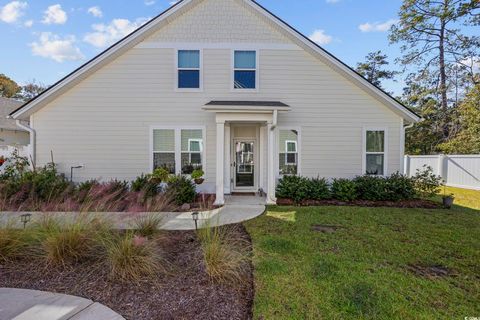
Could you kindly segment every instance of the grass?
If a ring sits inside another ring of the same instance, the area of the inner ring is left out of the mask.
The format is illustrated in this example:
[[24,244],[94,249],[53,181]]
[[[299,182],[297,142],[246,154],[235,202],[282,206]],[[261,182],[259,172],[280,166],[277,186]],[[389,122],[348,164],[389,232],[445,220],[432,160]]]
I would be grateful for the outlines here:
[[199,230],[197,234],[202,247],[205,269],[211,280],[219,283],[238,284],[244,280],[247,272],[248,263],[250,256],[246,245],[246,241],[240,237],[239,233],[234,229],[230,227],[207,227]]
[[158,233],[163,220],[163,217],[157,214],[151,213],[150,214],[144,215],[136,218],[133,222],[133,226],[136,231],[136,233],[144,237],[152,237]]
[[130,232],[121,237],[114,237],[108,240],[104,243],[106,251],[106,264],[110,271],[111,277],[122,281],[138,281],[145,278],[151,278],[160,273],[166,271],[161,254],[157,250],[153,241],[147,239],[142,237],[136,236]]
[[[472,190],[450,187],[445,187],[445,194],[453,194],[455,198],[455,204],[466,207],[480,210],[480,191],[476,190]],[[443,187],[441,193],[443,196]]]
[[[271,206],[263,216],[245,223],[253,242],[256,293],[254,307],[254,318],[259,319],[459,319],[480,314],[480,211],[458,206],[450,210],[337,207],[281,207]],[[457,203],[474,207],[479,204],[468,193],[458,189],[452,191],[457,197]],[[312,230],[312,224],[341,226],[334,233],[322,233]],[[432,267],[446,268],[448,275],[434,274]],[[427,270],[423,274],[414,270]]]
[[[43,265],[49,267],[71,267],[79,263],[88,263],[89,267],[93,272],[99,268],[107,268],[112,279],[135,282],[147,279],[166,271],[166,264],[158,244],[159,238],[155,228],[160,222],[156,216],[147,216],[137,223],[136,229],[129,231],[112,230],[110,223],[98,216],[88,215],[81,215],[73,219],[45,215],[40,221],[34,223],[25,230],[17,230],[8,225],[0,226],[0,263],[20,259],[35,259],[39,266]],[[139,234],[148,234],[148,238]]]

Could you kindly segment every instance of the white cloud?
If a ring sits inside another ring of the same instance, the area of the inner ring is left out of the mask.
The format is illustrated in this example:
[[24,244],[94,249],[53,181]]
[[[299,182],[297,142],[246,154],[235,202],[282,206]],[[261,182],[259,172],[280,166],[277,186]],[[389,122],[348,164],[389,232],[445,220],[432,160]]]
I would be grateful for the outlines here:
[[39,56],[51,59],[58,62],[61,62],[69,60],[72,61],[80,60],[84,59],[84,55],[81,52],[79,48],[75,46],[76,38],[73,36],[67,36],[62,39],[62,38],[49,32],[44,32],[40,34],[38,42],[34,42],[30,44],[32,51],[33,55]]
[[150,6],[155,4],[157,2],[154,0],[145,0],[144,3],[146,6]]
[[15,1],[11,1],[13,2],[8,3],[4,6],[0,8],[0,21],[2,21],[6,23],[15,23],[24,14],[24,10],[27,8],[28,4],[25,2]]
[[179,0],[173,0],[175,1],[171,1],[169,2],[170,6],[172,6],[179,2]]
[[472,57],[462,60],[461,60],[459,64],[463,66],[471,67],[475,73],[480,72],[480,56],[478,57]]
[[332,4],[340,2],[342,0],[326,0],[326,2]]
[[359,25],[358,29],[364,32],[385,32],[389,30],[394,24],[398,23],[398,20],[394,19],[391,19],[385,22],[379,22],[369,23],[369,22]]
[[115,19],[111,21],[109,25],[103,24],[96,24],[92,25],[93,32],[86,34],[83,40],[88,43],[94,46],[99,48],[103,48],[114,43],[125,36],[129,34],[138,28],[149,20],[148,18],[140,18],[132,22],[126,19]]
[[32,20],[28,20],[24,22],[24,26],[28,28],[32,27],[34,23],[34,21]]
[[44,17],[42,21],[42,23],[47,24],[65,24],[68,18],[67,13],[62,9],[60,4],[54,4],[56,5],[49,6],[45,12],[44,13]]
[[103,13],[100,7],[97,6],[91,7],[86,11],[95,17],[99,18],[103,17]]
[[333,39],[333,37],[329,35],[326,34],[324,30],[318,29],[320,30],[315,30],[309,37],[311,40],[321,45],[325,45],[331,43]]

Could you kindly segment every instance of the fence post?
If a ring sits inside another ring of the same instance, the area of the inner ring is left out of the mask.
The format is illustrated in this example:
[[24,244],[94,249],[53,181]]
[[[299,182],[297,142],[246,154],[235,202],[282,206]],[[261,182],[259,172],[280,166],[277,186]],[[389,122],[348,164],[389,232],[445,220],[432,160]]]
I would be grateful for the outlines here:
[[440,154],[438,160],[438,175],[442,178],[443,182],[447,183],[446,178],[445,171],[446,155],[442,154]]
[[409,155],[405,155],[404,160],[404,174],[408,177],[410,177],[410,160],[411,160]]

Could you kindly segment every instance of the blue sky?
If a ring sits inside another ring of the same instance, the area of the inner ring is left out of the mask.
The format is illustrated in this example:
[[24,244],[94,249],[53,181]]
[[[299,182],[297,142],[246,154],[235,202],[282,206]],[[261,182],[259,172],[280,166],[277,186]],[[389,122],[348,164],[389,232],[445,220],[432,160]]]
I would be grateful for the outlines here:
[[[34,79],[45,84],[52,84],[100,52],[109,44],[143,23],[146,18],[153,17],[170,6],[171,0],[76,0],[0,0],[0,39],[2,44],[0,52],[0,73],[4,73],[21,84]],[[399,46],[390,46],[388,40],[388,28],[396,19],[401,0],[261,0],[257,1],[301,32],[317,41],[326,49],[351,66],[362,60],[369,51],[381,50],[388,55],[392,65],[399,54]],[[387,90],[400,94],[402,83],[387,82],[385,86]]]

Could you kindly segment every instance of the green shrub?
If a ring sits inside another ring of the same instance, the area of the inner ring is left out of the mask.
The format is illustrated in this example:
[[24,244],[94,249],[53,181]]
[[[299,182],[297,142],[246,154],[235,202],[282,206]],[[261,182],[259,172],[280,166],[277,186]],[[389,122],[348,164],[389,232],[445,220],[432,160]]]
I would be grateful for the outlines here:
[[[17,193],[22,192],[23,195],[21,200],[25,200],[29,197],[34,200],[48,202],[66,194],[64,193],[73,191],[73,187],[64,175],[58,174],[55,164],[51,163],[36,171],[31,171],[24,167],[25,163],[12,163],[6,171],[1,180],[2,188],[2,193],[9,197],[10,197]],[[24,160],[16,160],[21,162]]]
[[152,179],[150,175],[146,175],[142,174],[142,175],[136,178],[131,184],[131,191],[136,192],[144,192],[145,194],[145,198],[149,198],[154,196],[158,194],[158,184],[156,179]]
[[415,188],[418,195],[424,198],[430,198],[436,195],[440,190],[442,179],[441,177],[434,174],[432,167],[425,165],[421,169],[417,169],[416,175],[412,178],[414,183]]
[[367,175],[363,175],[365,176],[360,176],[356,177],[353,181],[355,183],[356,187],[357,194],[357,198],[362,200],[377,201],[381,201],[386,200],[387,197],[386,182],[385,178],[377,176]]
[[170,173],[166,168],[158,168],[154,170],[154,171],[151,175],[151,177],[150,177],[153,182],[158,184],[162,182],[167,182],[169,177]]
[[413,179],[410,178],[397,172],[393,174],[385,180],[386,187],[386,191],[385,200],[393,201],[408,200],[415,198],[416,193]]
[[347,179],[334,179],[332,185],[331,190],[333,198],[334,198],[341,201],[352,201],[357,199],[357,194],[356,183],[351,180]]
[[107,267],[110,271],[111,278],[126,281],[139,281],[145,278],[150,278],[166,270],[164,266],[163,260],[154,245],[154,242],[142,237],[136,236],[130,232],[125,235],[120,237],[113,237],[105,240],[104,245],[106,252],[106,263]]
[[313,178],[309,180],[309,188],[307,198],[309,200],[323,200],[328,199],[332,196],[331,195],[328,182],[325,178]]
[[193,182],[188,178],[181,175],[170,178],[167,187],[166,192],[169,196],[173,198],[174,202],[178,205],[182,205],[186,203],[193,203],[195,199],[196,193],[196,188]]
[[93,187],[99,185],[99,183],[97,180],[93,179],[92,179],[80,183],[77,187],[77,191],[79,192],[83,192],[88,193],[92,188]]
[[279,198],[292,199],[295,203],[299,203],[303,200],[307,199],[311,193],[310,188],[311,187],[310,182],[307,178],[299,176],[291,175],[293,176],[285,176],[279,180],[278,184],[276,188],[276,196]]

